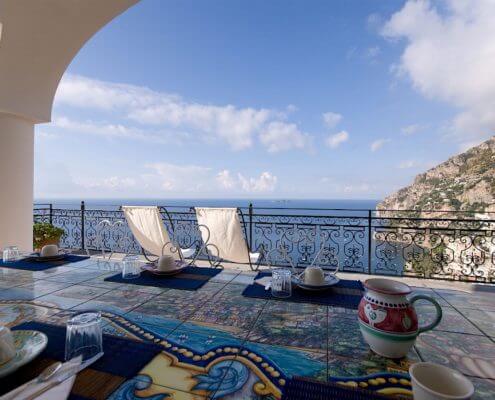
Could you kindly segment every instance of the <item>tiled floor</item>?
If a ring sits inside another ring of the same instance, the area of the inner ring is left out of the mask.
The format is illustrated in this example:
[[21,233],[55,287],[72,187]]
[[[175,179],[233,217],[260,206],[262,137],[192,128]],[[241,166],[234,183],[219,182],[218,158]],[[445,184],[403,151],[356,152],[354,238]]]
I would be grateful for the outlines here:
[[[408,283],[417,287],[417,292],[435,297],[443,307],[444,318],[437,328],[420,336],[407,359],[395,361],[385,359],[372,353],[362,338],[357,323],[355,310],[281,301],[246,298],[241,295],[244,288],[251,283],[255,273],[227,268],[197,291],[143,287],[103,281],[118,270],[118,265],[97,263],[95,259],[38,272],[0,268],[0,323],[12,326],[28,320],[36,320],[63,325],[74,311],[99,309],[103,311],[106,333],[164,344],[164,352],[141,371],[154,379],[146,391],[135,394],[139,398],[203,399],[278,399],[286,379],[294,375],[307,376],[322,380],[340,377],[350,380],[354,377],[383,372],[406,372],[409,364],[419,360],[430,361],[452,366],[470,377],[477,389],[476,399],[495,399],[495,292],[472,292],[471,285],[408,279]],[[426,303],[418,301],[417,308],[422,324],[432,320],[434,308]],[[190,362],[178,362],[177,354],[187,354]],[[353,276],[352,279],[366,279],[366,276]]]

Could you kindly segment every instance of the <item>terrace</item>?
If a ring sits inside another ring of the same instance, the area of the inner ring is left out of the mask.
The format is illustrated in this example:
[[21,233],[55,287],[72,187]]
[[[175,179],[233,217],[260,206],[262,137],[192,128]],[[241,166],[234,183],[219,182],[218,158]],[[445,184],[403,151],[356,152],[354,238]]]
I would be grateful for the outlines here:
[[[181,247],[192,247],[199,252],[194,276],[183,278],[197,285],[192,288],[118,282],[111,278],[121,273],[124,255],[141,253],[120,209],[95,209],[82,202],[79,208],[60,208],[51,204],[39,204],[33,209],[33,125],[50,120],[52,99],[60,79],[71,59],[92,34],[133,4],[135,0],[86,1],[63,7],[11,1],[3,2],[0,29],[0,179],[9,190],[0,191],[0,248],[15,244],[25,251],[32,251],[32,222],[48,222],[65,230],[60,246],[80,256],[51,264],[20,261],[0,265],[0,324],[11,328],[41,330],[49,336],[49,345],[37,359],[0,381],[2,394],[38,374],[55,360],[62,360],[66,324],[71,317],[85,311],[101,311],[105,355],[96,363],[78,374],[71,395],[87,399],[117,398],[186,399],[280,399],[294,376],[374,390],[398,398],[412,398],[409,366],[423,360],[454,367],[470,379],[476,388],[475,399],[492,399],[495,394],[495,291],[491,288],[495,278],[495,216],[436,212],[428,217],[409,211],[277,209],[262,209],[250,204],[243,210],[242,230],[251,251],[284,251],[287,257],[264,260],[259,271],[268,271],[270,266],[286,267],[288,258],[299,268],[308,267],[323,248],[318,264],[328,270],[338,269],[342,281],[364,281],[372,275],[387,276],[410,285],[415,293],[430,296],[440,304],[444,316],[438,326],[420,335],[405,358],[385,358],[371,351],[359,329],[357,303],[322,304],[322,299],[308,302],[272,298],[269,291],[256,298],[245,293],[259,276],[245,264],[222,262],[223,268],[211,269],[191,204],[179,207],[160,206],[162,221],[170,236]],[[434,321],[435,307],[425,302],[416,303],[421,325]],[[342,294],[356,297],[352,289]]]

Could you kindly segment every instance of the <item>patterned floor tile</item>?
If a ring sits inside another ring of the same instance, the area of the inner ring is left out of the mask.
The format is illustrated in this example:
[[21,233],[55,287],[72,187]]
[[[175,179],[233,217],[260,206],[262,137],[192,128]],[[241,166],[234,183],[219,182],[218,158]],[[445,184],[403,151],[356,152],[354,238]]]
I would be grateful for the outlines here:
[[12,288],[7,289],[0,291],[0,299],[9,300],[14,300],[18,299],[31,300],[50,293],[66,288],[72,284],[53,282],[41,280],[37,280],[32,283],[22,285]]
[[[442,318],[440,323],[434,330],[442,331],[460,333],[464,333],[476,335],[482,335],[482,332],[478,329],[458,311],[451,307],[444,306],[442,309]],[[436,316],[436,311],[433,306],[425,305],[417,305],[415,306],[420,326],[424,326],[433,322]]]
[[237,271],[223,270],[222,272],[211,279],[210,282],[215,282],[228,283],[230,282],[239,275],[239,272]]
[[495,379],[495,344],[489,339],[483,336],[478,336],[463,334],[435,331],[432,331],[421,334],[416,341],[416,346],[423,360],[446,365],[458,370],[467,375],[483,378]]
[[37,300],[43,302],[52,304],[57,307],[63,309],[69,309],[108,292],[108,290],[106,289],[97,288],[83,285],[74,285],[64,289],[60,290],[38,298]]
[[407,373],[409,366],[413,363],[420,361],[419,357],[413,348],[407,357],[399,360],[393,360],[382,357],[370,351],[365,356],[356,359],[338,356],[330,354],[328,358],[328,377],[334,378],[339,377],[347,377],[347,378],[383,372],[394,372]]
[[66,272],[70,272],[74,269],[67,266],[59,266],[61,267],[50,268],[46,270],[42,271],[36,271],[32,272],[32,276],[36,279],[46,279]]
[[[440,306],[449,306],[449,305],[445,299],[438,293],[432,289],[428,288],[423,288],[415,287],[412,293],[407,297],[411,298],[415,296],[416,295],[426,295],[431,297],[438,302]],[[423,303],[423,300],[419,300],[416,304]]]
[[36,320],[45,320],[61,311],[60,309],[33,304],[28,301],[25,302],[21,301],[0,301],[0,325],[6,325],[10,327],[14,326],[27,321]]
[[475,388],[475,392],[474,396],[471,400],[492,400],[495,395],[495,380],[482,379],[476,378],[470,378]]
[[78,284],[79,283],[96,278],[104,273],[101,271],[96,271],[88,269],[80,268],[82,269],[75,269],[71,271],[60,274],[54,276],[46,279],[52,281],[57,282]]
[[[184,321],[188,319],[197,309],[207,304],[219,288],[211,286],[203,290],[193,291],[188,291],[175,289],[171,289],[157,296],[151,301],[144,304],[134,310],[134,312],[139,313],[167,318],[172,318]],[[217,285],[222,286],[222,284],[214,283]],[[214,284],[212,281],[210,285]]]
[[485,292],[472,293],[468,293],[460,291],[450,290],[436,290],[436,292],[442,296],[449,304],[455,307],[476,309],[490,311],[495,311],[495,293]]
[[240,336],[247,335],[254,325],[259,315],[266,303],[266,300],[254,299],[248,299],[241,296],[239,297],[235,296],[229,297],[229,292],[222,291],[212,298],[209,302],[205,304],[189,318],[188,322],[198,323],[210,326],[222,326],[222,330],[228,330]]
[[106,289],[96,288],[92,289],[105,291],[105,294],[92,299],[86,303],[78,305],[75,309],[80,310],[98,309],[105,310],[117,310],[127,312],[153,299],[156,295],[152,293],[144,292],[134,289],[116,289],[108,292]]
[[473,309],[466,309],[458,308],[459,312],[461,313],[474,324],[478,327],[487,335],[495,338],[495,311],[485,311]]
[[327,345],[327,307],[310,304],[296,303],[284,301],[270,301],[264,308],[255,325],[249,334],[248,340],[262,343],[326,351]]
[[101,275],[95,278],[84,281],[85,285],[97,287],[102,288],[113,289],[117,289],[123,286],[125,284],[115,282],[111,282],[105,281],[106,278],[115,275],[115,272],[106,272]]
[[306,351],[299,349],[295,349],[288,347],[262,344],[254,342],[246,341],[240,355],[252,360],[261,369],[269,373],[273,372],[273,370],[278,371],[287,377],[298,376],[302,376],[309,377],[320,380],[326,380],[327,374],[327,356],[326,352],[314,351]]

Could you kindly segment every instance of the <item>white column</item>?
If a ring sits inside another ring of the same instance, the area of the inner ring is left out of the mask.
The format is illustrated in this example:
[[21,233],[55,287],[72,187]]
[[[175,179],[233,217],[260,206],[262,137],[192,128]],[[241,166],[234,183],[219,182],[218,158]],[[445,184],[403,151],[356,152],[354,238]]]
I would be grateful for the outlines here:
[[34,123],[13,115],[0,113],[0,250],[9,245],[17,245],[22,250],[32,250],[33,200],[34,150]]

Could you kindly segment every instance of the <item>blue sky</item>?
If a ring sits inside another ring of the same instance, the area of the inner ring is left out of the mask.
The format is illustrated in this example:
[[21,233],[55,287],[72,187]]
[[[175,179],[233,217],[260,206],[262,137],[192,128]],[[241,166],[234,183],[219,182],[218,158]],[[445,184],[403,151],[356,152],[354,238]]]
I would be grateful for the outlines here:
[[412,181],[415,175],[490,136],[495,126],[495,112],[485,105],[495,98],[494,58],[493,29],[494,6],[489,1],[479,0],[474,6],[468,1],[305,1],[183,1],[143,0],[96,34],[79,53],[68,69],[55,98],[52,123],[36,127],[35,196],[41,198],[266,198],[380,199]]

